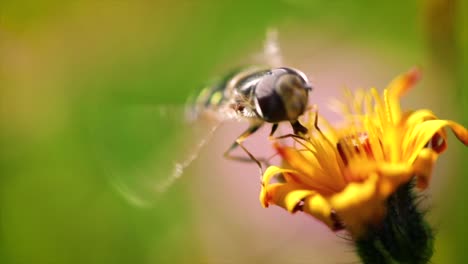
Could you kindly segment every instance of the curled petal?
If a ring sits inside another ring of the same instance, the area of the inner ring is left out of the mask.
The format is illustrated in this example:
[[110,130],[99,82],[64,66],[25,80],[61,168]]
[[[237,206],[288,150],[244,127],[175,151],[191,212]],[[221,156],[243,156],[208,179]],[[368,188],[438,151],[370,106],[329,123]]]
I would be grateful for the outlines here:
[[269,184],[273,177],[274,177],[279,174],[286,173],[294,173],[297,171],[289,169],[285,169],[275,166],[271,166],[267,168],[262,177],[262,185]]
[[271,184],[267,186],[262,186],[262,190],[260,191],[260,195],[259,200],[260,198],[260,204],[261,204],[263,208],[267,208],[269,206],[272,199],[272,195],[270,194],[273,192],[271,191],[275,189],[277,185],[282,185],[281,183],[277,183],[275,184]]
[[[420,124],[426,121],[430,120],[434,120],[438,119],[431,111],[426,109],[421,110],[413,111],[406,112],[402,118],[399,127],[401,131],[405,131],[403,136],[401,149],[403,153],[402,158],[403,160],[408,159],[410,155],[413,151],[416,145],[416,141],[414,137],[415,133],[415,128]],[[445,133],[443,133],[442,137],[445,138]]]
[[[271,198],[268,189],[275,189],[274,185],[270,185],[270,182],[272,178],[278,174],[285,173],[291,173],[296,172],[293,170],[283,169],[276,166],[271,166],[267,168],[262,177],[262,182],[261,180],[262,188],[260,194],[260,201],[262,206],[266,208],[269,204],[269,202]],[[278,185],[280,184],[275,184]]]
[[466,145],[468,145],[468,130],[459,124],[455,122],[448,120],[430,120],[422,123],[416,126],[411,134],[406,136],[411,140],[411,139],[415,141],[413,150],[410,157],[408,158],[408,162],[412,162],[416,159],[420,152],[432,139],[436,135],[442,139],[442,143],[435,149],[437,153],[443,152],[446,148],[446,143],[445,132],[441,132],[443,128],[447,126],[451,128],[457,138]]
[[405,112],[403,115],[400,126],[402,127],[409,128],[425,121],[439,119],[433,113],[433,112],[427,109],[421,109],[421,110]]
[[265,208],[269,207],[270,204],[273,199],[274,201],[272,193],[274,193],[274,190],[279,186],[284,184],[276,183],[278,184],[271,184],[267,186],[262,186],[260,193],[259,199],[261,204],[263,208]]
[[332,214],[332,208],[326,199],[316,192],[308,189],[304,186],[292,183],[287,183],[283,184],[273,184],[266,187],[266,195],[263,201],[267,204],[274,204],[283,208],[289,212],[294,213],[299,210],[311,215],[324,223],[332,229],[336,229],[336,223],[331,216]]
[[273,184],[275,185],[268,186],[267,189],[269,200],[268,202],[284,208],[289,212],[293,213],[299,210],[302,210],[302,206],[301,204],[306,197],[312,196],[316,194],[315,191],[305,189],[304,187],[296,184]]

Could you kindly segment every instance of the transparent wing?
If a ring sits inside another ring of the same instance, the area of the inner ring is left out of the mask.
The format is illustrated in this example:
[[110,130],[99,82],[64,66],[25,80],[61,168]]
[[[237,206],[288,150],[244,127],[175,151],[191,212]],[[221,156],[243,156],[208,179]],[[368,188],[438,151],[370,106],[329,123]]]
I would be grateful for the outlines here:
[[266,32],[265,39],[263,45],[263,51],[259,54],[255,55],[254,59],[257,63],[261,64],[265,64],[271,67],[280,67],[284,64],[282,55],[279,42],[279,34],[276,28],[272,27],[267,29]]
[[164,106],[144,105],[131,105],[107,107],[105,112],[100,114],[100,119],[95,125],[93,134],[95,144],[97,164],[102,167],[103,172],[113,187],[125,200],[138,207],[150,207],[157,205],[158,201],[184,173],[187,167],[197,158],[199,153],[208,142],[213,134],[224,118],[218,115],[205,115],[189,122],[186,117],[186,108],[181,105]]

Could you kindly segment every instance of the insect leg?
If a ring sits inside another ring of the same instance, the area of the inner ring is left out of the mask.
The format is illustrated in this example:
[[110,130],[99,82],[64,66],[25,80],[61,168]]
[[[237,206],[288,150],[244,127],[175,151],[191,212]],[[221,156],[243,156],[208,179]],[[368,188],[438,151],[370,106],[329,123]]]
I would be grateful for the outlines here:
[[[235,140],[228,150],[224,153],[224,157],[233,160],[245,162],[252,162],[252,161],[256,163],[260,169],[261,172],[263,173],[261,162],[250,153],[242,144],[243,141],[260,128],[262,124],[258,124],[253,124]],[[250,158],[248,158],[230,155],[232,151],[238,147],[241,147],[246,153],[249,157]]]
[[294,120],[296,121],[291,121],[292,129],[293,127],[294,134],[299,135],[303,135],[307,134],[308,130],[308,129],[301,124],[300,123],[298,120]]
[[308,139],[298,135],[294,134],[287,134],[277,137],[271,139],[274,140],[282,139],[291,138],[297,143],[304,147],[306,149],[312,151],[312,150],[304,143],[308,141]]
[[270,139],[271,138],[277,129],[278,127],[278,123],[274,123],[272,126],[271,131],[269,135]]

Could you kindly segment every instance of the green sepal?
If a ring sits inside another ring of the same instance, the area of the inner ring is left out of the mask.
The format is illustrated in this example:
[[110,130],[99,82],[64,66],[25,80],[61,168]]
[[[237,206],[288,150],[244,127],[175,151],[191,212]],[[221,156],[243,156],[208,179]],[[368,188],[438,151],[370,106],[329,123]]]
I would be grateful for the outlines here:
[[391,263],[420,264],[428,264],[433,253],[434,236],[433,231],[424,218],[425,213],[420,211],[417,207],[417,198],[413,192],[414,183],[409,183],[400,187],[387,201],[387,215],[379,226],[370,226],[367,231],[366,235],[356,241],[357,252],[363,263],[380,263],[384,264]]

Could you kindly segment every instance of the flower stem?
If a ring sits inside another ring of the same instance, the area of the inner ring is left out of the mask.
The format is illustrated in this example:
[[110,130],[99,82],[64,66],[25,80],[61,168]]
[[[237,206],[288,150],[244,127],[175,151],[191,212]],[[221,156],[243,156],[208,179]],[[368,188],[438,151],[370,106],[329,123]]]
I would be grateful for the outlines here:
[[417,198],[413,192],[413,183],[408,183],[400,187],[387,201],[387,214],[380,226],[371,226],[364,237],[356,241],[357,252],[364,264],[371,263],[399,263],[424,264],[428,263],[433,253],[433,244],[434,238],[433,231],[424,219],[424,213],[417,208]]

